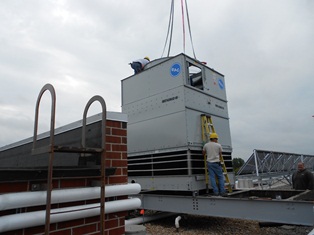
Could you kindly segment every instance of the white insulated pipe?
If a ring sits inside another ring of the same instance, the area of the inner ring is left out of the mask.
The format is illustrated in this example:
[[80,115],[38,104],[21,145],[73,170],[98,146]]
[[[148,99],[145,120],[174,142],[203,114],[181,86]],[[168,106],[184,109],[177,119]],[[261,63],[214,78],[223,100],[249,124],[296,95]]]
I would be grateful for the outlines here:
[[[32,212],[10,215],[0,217],[0,233],[4,232],[9,231],[31,227],[43,225],[45,224],[45,220],[46,210]],[[89,217],[96,216],[100,214],[100,204],[98,203],[86,205],[69,207],[51,210],[51,215],[50,219],[51,223],[54,223],[72,220]],[[132,210],[137,209],[141,206],[141,200],[138,198],[127,199],[107,202],[105,204],[105,214],[115,213],[116,212]]]
[[181,220],[181,216],[177,216],[175,220],[175,225],[177,232],[180,226],[179,221]]
[[[27,192],[9,193],[0,195],[0,211],[5,210],[19,208],[34,206],[42,205],[46,205],[46,191],[37,191],[35,192]],[[62,189],[52,190],[51,199],[51,204],[60,203],[71,202],[76,201],[93,199],[100,198],[100,187],[89,187],[86,188]],[[126,195],[131,195],[138,194],[141,190],[140,184],[135,183],[131,184],[115,185],[105,186],[105,197],[121,196]]]

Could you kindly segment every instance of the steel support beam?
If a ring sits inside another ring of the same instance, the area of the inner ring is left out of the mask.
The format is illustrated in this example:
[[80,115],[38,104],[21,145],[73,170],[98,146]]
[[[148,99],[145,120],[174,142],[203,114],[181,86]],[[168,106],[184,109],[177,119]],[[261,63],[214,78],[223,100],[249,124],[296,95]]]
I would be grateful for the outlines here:
[[313,202],[282,200],[265,200],[227,198],[219,197],[187,196],[161,195],[144,194],[140,195],[142,202],[142,209],[181,213],[199,215],[241,219],[250,220],[255,220],[263,222],[273,222],[309,226],[313,226],[314,222]]

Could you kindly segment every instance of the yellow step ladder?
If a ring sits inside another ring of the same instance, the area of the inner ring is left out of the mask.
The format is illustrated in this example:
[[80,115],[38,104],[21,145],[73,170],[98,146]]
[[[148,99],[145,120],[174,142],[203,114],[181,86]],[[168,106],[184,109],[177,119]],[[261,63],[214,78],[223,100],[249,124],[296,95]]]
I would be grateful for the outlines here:
[[[202,137],[203,145],[204,145],[211,139],[209,138],[211,133],[216,133],[212,120],[210,115],[202,114],[201,115],[201,121]],[[220,158],[220,162],[222,167],[223,173],[225,180],[225,188],[227,185],[228,192],[231,193],[232,191],[232,189],[228,174],[224,160],[224,159],[221,153]],[[206,189],[207,193],[208,191],[208,181],[209,183],[207,168],[207,162],[206,164],[207,157],[205,152],[204,157],[205,175]]]

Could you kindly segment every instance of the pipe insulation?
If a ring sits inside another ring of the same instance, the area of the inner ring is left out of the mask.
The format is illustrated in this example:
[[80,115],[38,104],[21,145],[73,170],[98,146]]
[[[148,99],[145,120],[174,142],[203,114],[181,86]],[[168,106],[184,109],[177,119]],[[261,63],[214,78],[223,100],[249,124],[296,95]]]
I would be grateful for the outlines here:
[[[34,206],[45,205],[46,203],[46,191],[37,191],[35,192],[27,192],[9,193],[0,195],[0,211],[5,210],[19,208]],[[51,191],[51,204],[70,202],[100,198],[100,187],[90,187],[86,188],[60,189]],[[105,197],[121,196],[126,195],[131,195],[138,194],[141,190],[140,184],[135,183],[133,184],[115,185],[105,186]]]
[[[37,211],[4,216],[0,217],[0,233],[14,230],[43,225],[45,224],[45,220],[46,210]],[[86,205],[77,206],[55,209],[51,210],[50,222],[54,223],[73,220],[83,218],[89,217],[96,216],[100,214],[100,204],[98,203]],[[141,206],[141,200],[138,198],[127,199],[107,202],[105,204],[105,214],[107,214],[137,209]]]
[[181,216],[177,216],[175,220],[175,226],[177,230],[178,230],[180,226],[179,221],[181,220]]

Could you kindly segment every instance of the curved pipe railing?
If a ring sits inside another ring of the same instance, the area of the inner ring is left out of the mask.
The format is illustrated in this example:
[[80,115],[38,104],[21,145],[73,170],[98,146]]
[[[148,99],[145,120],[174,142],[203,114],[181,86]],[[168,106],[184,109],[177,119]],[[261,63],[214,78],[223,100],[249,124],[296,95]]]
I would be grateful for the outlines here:
[[37,139],[39,110],[40,102],[43,95],[46,91],[49,91],[51,95],[51,101],[52,99],[51,108],[50,129],[50,143],[48,147],[49,157],[48,171],[47,182],[47,189],[46,206],[45,227],[45,234],[47,235],[49,234],[50,226],[50,221],[51,201],[52,179],[53,168],[54,150],[54,138],[55,122],[55,118],[56,94],[54,88],[51,84],[46,84],[41,90],[37,99],[35,113],[34,133],[33,142],[33,147],[32,152],[36,152],[36,147]]
[[101,234],[104,234],[105,224],[105,172],[106,150],[106,104],[104,100],[101,96],[97,95],[96,95],[89,100],[85,107],[83,116],[82,135],[82,147],[86,149],[86,124],[87,114],[91,104],[97,101],[101,104],[102,110],[102,122],[101,129],[102,127],[101,134],[102,132],[101,139],[101,146],[102,150],[101,155],[101,188],[100,207],[101,211],[100,212],[100,228]]
[[[100,209],[101,207],[100,216],[100,233],[104,235],[105,223],[105,172],[106,150],[106,104],[104,100],[101,96],[97,95],[91,98],[86,105],[83,115],[82,133],[82,137],[81,148],[67,148],[55,146],[54,143],[55,117],[56,96],[54,88],[51,84],[46,84],[41,90],[38,97],[36,104],[35,117],[34,132],[32,153],[35,154],[45,153],[49,153],[48,173],[47,180],[47,192],[46,205],[45,234],[48,235],[50,230],[51,202],[52,183],[53,177],[53,166],[54,152],[66,152],[64,151],[82,153],[87,152],[100,153],[101,161],[101,182]],[[86,130],[87,114],[90,107],[96,100],[101,104],[102,110],[101,138],[101,149],[87,148],[86,145]],[[36,143],[37,145],[39,108],[41,99],[45,91],[48,90],[51,94],[52,103],[51,106],[50,131],[50,139],[49,146],[37,148]]]

